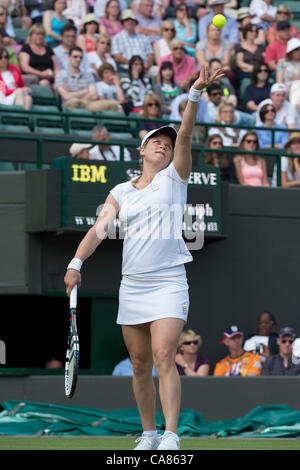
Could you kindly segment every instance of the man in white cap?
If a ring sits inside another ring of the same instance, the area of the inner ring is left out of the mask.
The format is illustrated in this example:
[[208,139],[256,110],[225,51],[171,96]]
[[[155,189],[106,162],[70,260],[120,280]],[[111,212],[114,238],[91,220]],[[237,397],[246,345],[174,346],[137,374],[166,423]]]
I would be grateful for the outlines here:
[[273,104],[276,110],[276,122],[280,125],[293,129],[295,128],[296,113],[295,109],[287,99],[288,91],[285,85],[281,83],[276,83],[272,85],[270,93],[270,98],[265,99],[259,104],[256,115],[256,126],[261,126],[262,124],[259,115],[260,109],[266,104]]
[[226,25],[222,29],[221,39],[230,41],[232,48],[234,45],[239,43],[239,34],[237,21],[230,17],[224,14],[224,8],[228,0],[209,0],[207,5],[212,11],[205,15],[200,19],[198,29],[198,33],[199,41],[206,39],[206,31],[208,24],[212,22],[213,17],[218,14],[224,15],[226,19]]
[[292,74],[289,68],[292,64],[300,62],[300,39],[295,37],[289,40],[287,44],[286,54],[285,58],[280,59],[277,70],[276,75],[276,81],[280,83],[284,83],[286,86],[289,92],[293,83],[297,80],[298,82],[300,78],[299,69],[299,65],[295,70],[293,65],[293,70]]

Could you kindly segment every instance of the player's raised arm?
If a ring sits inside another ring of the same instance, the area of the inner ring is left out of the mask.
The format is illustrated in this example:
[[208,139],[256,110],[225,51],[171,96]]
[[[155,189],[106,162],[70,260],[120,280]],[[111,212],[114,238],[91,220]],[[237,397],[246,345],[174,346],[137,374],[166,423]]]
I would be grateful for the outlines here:
[[189,92],[188,101],[177,136],[174,152],[173,163],[180,177],[184,180],[188,180],[192,166],[191,143],[192,135],[198,112],[198,102],[200,98],[202,90],[215,81],[223,77],[224,75],[221,69],[217,70],[210,78],[207,67],[203,66],[200,71],[199,78],[194,83]]

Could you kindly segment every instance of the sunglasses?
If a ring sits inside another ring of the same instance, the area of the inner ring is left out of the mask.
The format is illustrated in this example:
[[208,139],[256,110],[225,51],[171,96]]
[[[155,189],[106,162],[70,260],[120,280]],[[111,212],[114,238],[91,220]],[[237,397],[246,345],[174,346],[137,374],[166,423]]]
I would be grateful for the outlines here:
[[182,50],[183,52],[184,48],[182,47],[175,47],[172,49],[176,51],[177,50]]
[[276,112],[274,108],[268,108],[267,110],[266,108],[266,113],[271,112],[275,113]]
[[4,59],[8,60],[9,58],[9,56],[8,55],[4,55],[0,58],[3,59]]
[[283,15],[289,16],[289,12],[287,11],[279,11],[276,13],[280,14],[284,14]]
[[193,344],[194,345],[198,345],[198,341],[197,340],[194,340],[190,341],[186,341],[181,344],[185,345],[189,345]]
[[220,141],[213,141],[210,143],[214,145],[218,145],[222,146],[222,142]]
[[260,69],[259,68],[259,72],[263,72],[268,73],[268,69],[264,68]]
[[292,344],[294,341],[295,340],[288,340],[284,339],[280,341],[282,342],[281,343],[285,344],[286,343]]
[[81,55],[73,55],[72,57],[75,59],[80,59],[81,60],[83,56]]
[[222,92],[220,91],[218,92],[213,92],[212,91],[211,96],[217,96],[222,94]]
[[158,108],[159,104],[157,103],[148,103],[147,106],[152,107],[153,106],[157,106]]
[[245,139],[245,142],[248,143],[258,144],[258,141],[254,139]]
[[164,31],[170,31],[175,32],[175,29],[173,28],[166,28],[168,27],[164,28]]

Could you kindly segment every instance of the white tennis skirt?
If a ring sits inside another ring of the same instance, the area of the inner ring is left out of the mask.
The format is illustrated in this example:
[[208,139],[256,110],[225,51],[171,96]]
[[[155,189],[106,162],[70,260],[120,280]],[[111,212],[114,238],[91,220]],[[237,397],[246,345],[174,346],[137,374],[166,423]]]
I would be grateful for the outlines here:
[[136,276],[123,275],[119,292],[119,306],[117,319],[117,323],[123,325],[136,325],[150,322],[164,318],[178,318],[187,321],[189,306],[188,286],[184,264],[167,270],[159,271]]

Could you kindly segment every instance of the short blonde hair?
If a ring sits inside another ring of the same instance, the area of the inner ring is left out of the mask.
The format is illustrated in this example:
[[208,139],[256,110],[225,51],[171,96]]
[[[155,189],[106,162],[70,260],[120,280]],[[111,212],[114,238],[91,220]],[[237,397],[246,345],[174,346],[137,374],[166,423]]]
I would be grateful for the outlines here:
[[236,121],[235,112],[234,114],[235,109],[233,105],[230,103],[222,103],[218,108],[217,116],[216,121],[216,122],[221,123],[222,119],[221,118],[222,110],[223,112],[224,108],[229,107],[232,109],[233,115],[233,121],[231,122],[235,122]]
[[170,19],[168,19],[163,21],[160,27],[160,36],[162,36],[163,32],[163,31],[166,26],[171,24],[174,29],[173,37],[172,40],[176,35],[176,31],[175,26],[172,20]]
[[180,348],[185,341],[187,336],[191,336],[193,341],[195,341],[194,340],[198,342],[198,346],[199,348],[202,344],[202,340],[201,336],[195,333],[192,329],[187,329],[189,330],[184,330],[181,334],[179,338],[178,345],[178,352]]
[[108,34],[102,33],[104,34],[100,34],[97,38],[95,42],[96,47],[100,42],[103,39],[107,40],[111,46],[111,40],[110,36],[106,35]]
[[[40,23],[36,23],[32,25],[29,30],[27,40],[26,42],[30,44],[31,40],[33,34],[38,33],[43,33],[45,37],[45,31],[43,27]],[[45,43],[46,45],[46,41],[45,39]]]

